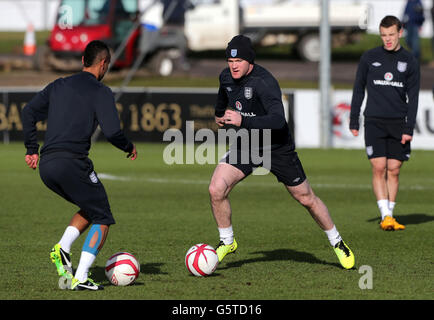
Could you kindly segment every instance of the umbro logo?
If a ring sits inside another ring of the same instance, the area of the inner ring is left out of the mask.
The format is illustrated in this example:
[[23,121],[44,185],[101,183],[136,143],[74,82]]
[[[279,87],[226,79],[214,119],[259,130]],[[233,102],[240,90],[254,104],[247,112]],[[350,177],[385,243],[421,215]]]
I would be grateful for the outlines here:
[[380,62],[374,62],[371,64],[375,67],[377,67],[381,66],[381,63]]

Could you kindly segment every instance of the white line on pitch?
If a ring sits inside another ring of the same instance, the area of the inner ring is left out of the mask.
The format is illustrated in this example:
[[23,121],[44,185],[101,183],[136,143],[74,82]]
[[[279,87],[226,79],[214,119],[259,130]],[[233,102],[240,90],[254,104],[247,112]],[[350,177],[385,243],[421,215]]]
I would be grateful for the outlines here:
[[[208,185],[210,181],[208,180],[191,179],[157,178],[153,178],[147,177],[143,178],[118,176],[104,173],[99,173],[98,177],[103,180],[127,181],[140,180],[151,183],[170,184],[178,184],[201,185]],[[313,188],[347,189],[354,189],[363,190],[370,189],[373,187],[369,184],[356,184],[335,183],[337,184],[329,183],[311,183]],[[271,183],[267,182],[261,183],[257,183],[249,181],[243,182],[238,183],[239,186],[248,187],[281,187],[281,183]],[[412,186],[401,186],[400,189],[409,190],[429,190],[434,189],[426,186],[416,185]]]

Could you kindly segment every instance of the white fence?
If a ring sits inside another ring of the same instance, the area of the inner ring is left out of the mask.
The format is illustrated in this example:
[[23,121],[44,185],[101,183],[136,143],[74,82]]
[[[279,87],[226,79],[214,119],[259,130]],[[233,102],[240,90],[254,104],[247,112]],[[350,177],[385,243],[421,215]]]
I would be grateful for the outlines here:
[[[318,148],[321,146],[320,141],[320,100],[319,91],[315,90],[294,90],[294,118],[296,143],[297,147]],[[358,137],[353,137],[349,129],[349,117],[352,94],[352,90],[334,90],[332,96],[332,103],[333,123],[332,146],[335,148],[364,148],[364,141],[363,118],[361,114],[361,125]],[[434,104],[433,93],[430,91],[421,91],[419,97],[419,102],[417,118],[417,125],[415,129],[412,144],[412,149],[434,150]],[[361,113],[363,113],[364,107],[363,104]]]

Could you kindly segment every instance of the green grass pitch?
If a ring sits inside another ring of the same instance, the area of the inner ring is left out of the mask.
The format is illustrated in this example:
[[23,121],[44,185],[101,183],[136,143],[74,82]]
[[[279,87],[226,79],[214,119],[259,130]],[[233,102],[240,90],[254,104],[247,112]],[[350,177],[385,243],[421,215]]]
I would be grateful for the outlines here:
[[[138,144],[139,158],[134,162],[126,159],[124,154],[107,143],[99,142],[92,147],[90,157],[107,191],[116,222],[110,229],[108,238],[91,271],[95,279],[107,286],[102,292],[74,292],[60,290],[54,265],[49,261],[49,251],[62,235],[76,207],[62,199],[44,186],[37,171],[29,170],[24,161],[25,150],[21,142],[0,146],[0,271],[1,277],[0,300],[18,299],[23,300],[79,299],[114,300],[188,300],[263,299],[267,300],[356,299],[432,299],[434,290],[433,272],[434,186],[434,152],[413,150],[411,161],[403,166],[395,216],[407,227],[405,231],[386,232],[379,229],[379,214],[371,188],[370,166],[362,150],[322,150],[300,149],[298,153],[313,189],[326,204],[339,231],[356,255],[356,267],[350,271],[342,269],[326,237],[303,207],[296,203],[272,175],[250,177],[239,184],[230,195],[233,212],[233,226],[239,246],[236,254],[227,256],[211,277],[198,278],[189,274],[184,264],[185,253],[194,243],[218,244],[218,233],[210,209],[208,193],[208,184],[215,165],[166,165],[163,160],[164,144]],[[135,284],[127,287],[110,286],[104,274],[105,263],[109,256],[118,251],[126,251],[135,255],[141,264],[141,273]],[[77,266],[85,235],[73,244],[72,254],[73,266]],[[372,288],[361,289],[360,284],[364,284],[366,266],[372,270]]]

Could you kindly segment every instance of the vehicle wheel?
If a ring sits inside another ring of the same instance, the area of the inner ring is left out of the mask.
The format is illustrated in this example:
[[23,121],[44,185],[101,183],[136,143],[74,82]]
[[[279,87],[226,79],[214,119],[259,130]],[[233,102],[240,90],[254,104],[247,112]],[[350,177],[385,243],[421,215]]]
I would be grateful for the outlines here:
[[320,61],[320,41],[319,36],[320,35],[316,34],[311,33],[313,34],[308,34],[302,37],[302,39],[298,42],[297,49],[298,53],[303,60],[312,62],[316,62]]
[[35,54],[33,58],[33,64],[35,69],[41,71],[47,71],[51,70],[51,66],[49,62],[50,53],[50,49],[46,46],[38,46]]
[[175,65],[173,58],[166,51],[162,51],[155,54],[150,63],[151,71],[158,75],[165,77],[171,75],[174,69],[174,63]]

